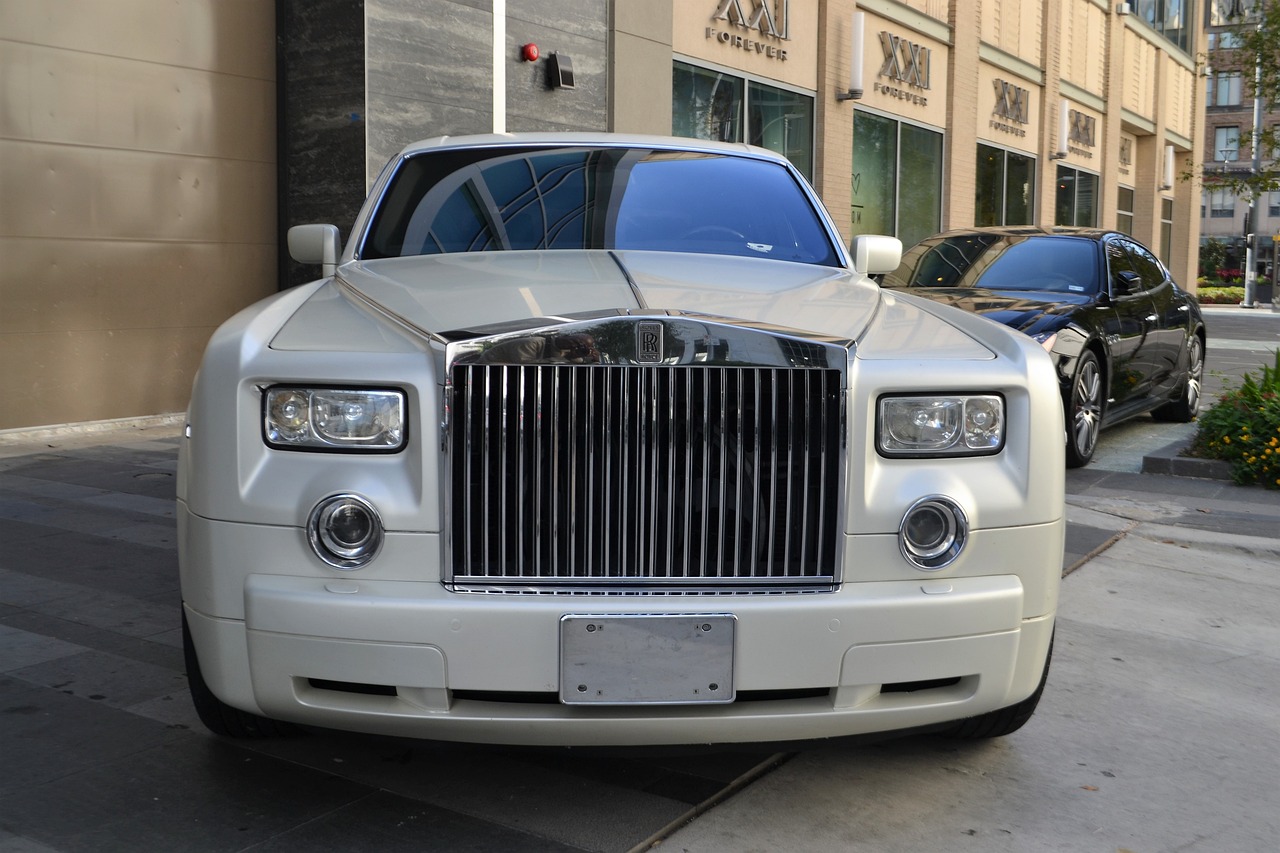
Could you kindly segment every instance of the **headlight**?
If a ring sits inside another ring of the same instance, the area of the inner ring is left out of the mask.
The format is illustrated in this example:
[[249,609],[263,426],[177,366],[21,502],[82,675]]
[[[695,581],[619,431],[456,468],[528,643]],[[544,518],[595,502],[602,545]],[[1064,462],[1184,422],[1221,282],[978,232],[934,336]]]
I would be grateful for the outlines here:
[[273,386],[264,392],[263,413],[264,440],[272,447],[290,449],[352,450],[391,452],[403,447],[405,431],[405,397],[402,392],[390,390],[367,390]]
[[882,455],[901,457],[987,455],[998,453],[1002,449],[1005,431],[1004,399],[997,395],[932,395],[884,397],[880,399],[877,426],[877,448]]

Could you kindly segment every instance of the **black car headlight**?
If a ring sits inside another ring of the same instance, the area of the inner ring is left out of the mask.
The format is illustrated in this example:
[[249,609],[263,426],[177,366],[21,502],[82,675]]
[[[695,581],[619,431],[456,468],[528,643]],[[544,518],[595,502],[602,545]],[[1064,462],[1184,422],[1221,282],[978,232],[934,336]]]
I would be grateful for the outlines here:
[[385,390],[272,386],[263,393],[263,420],[264,440],[271,447],[285,449],[393,452],[403,447],[405,437],[405,394],[396,390]]
[[882,397],[879,402],[876,435],[877,450],[885,457],[910,457],[990,455],[999,452],[1003,447],[1005,435],[1005,413],[1003,397],[993,394],[963,395],[935,395],[893,396]]

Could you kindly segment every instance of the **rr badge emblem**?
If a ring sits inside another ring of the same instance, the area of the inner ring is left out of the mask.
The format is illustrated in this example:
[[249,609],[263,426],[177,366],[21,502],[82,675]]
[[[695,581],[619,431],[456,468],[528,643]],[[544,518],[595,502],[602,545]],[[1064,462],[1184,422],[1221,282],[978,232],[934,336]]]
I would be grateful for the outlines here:
[[663,326],[660,322],[648,321],[642,321],[637,324],[636,331],[636,355],[638,363],[647,364],[654,364],[663,362]]

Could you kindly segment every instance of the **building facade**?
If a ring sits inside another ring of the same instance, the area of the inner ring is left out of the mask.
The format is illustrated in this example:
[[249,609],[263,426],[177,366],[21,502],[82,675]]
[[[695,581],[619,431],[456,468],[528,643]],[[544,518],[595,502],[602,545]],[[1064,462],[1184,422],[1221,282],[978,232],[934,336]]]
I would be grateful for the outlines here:
[[[348,230],[369,184],[404,143],[427,136],[553,129],[659,133],[748,142],[785,153],[813,182],[847,239],[862,233],[892,233],[908,244],[942,229],[978,224],[1091,225],[1126,230],[1156,250],[1181,283],[1193,285],[1200,228],[1200,186],[1178,177],[1203,159],[1205,87],[1196,78],[1204,31],[1192,0],[572,0],[119,0],[0,0],[0,64],[11,102],[0,114],[1,241],[22,264],[0,267],[1,392],[26,404],[0,411],[0,429],[181,411],[207,335],[237,307],[315,274],[294,265],[280,246],[288,226],[321,220]],[[88,194],[70,189],[68,157]]]
[[[1205,119],[1203,131],[1203,170],[1206,176],[1220,172],[1242,177],[1252,170],[1255,109],[1252,87],[1254,70],[1247,56],[1239,55],[1237,29],[1250,24],[1254,0],[1210,0],[1204,10],[1206,30],[1205,53]],[[1215,281],[1224,270],[1228,278],[1245,271],[1247,235],[1257,233],[1255,270],[1260,282],[1273,283],[1276,277],[1276,243],[1280,238],[1280,192],[1268,192],[1253,200],[1252,220],[1250,216],[1250,198],[1235,195],[1229,190],[1206,187],[1201,199],[1201,244],[1216,240],[1222,246],[1223,252],[1205,252],[1205,257],[1217,257],[1216,269],[1201,269],[1201,274]],[[1275,126],[1280,115],[1263,110],[1259,129]],[[1271,164],[1273,158],[1262,156],[1259,164]]]

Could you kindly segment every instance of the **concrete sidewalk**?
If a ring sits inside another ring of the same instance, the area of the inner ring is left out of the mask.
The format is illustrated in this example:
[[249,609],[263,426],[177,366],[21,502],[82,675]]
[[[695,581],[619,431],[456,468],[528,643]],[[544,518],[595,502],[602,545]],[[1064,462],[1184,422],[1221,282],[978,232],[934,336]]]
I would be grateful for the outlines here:
[[1161,851],[1185,850],[1246,851],[1273,849],[1280,830],[1276,796],[1280,783],[1280,578],[1280,493],[1164,476],[1097,472],[1071,478],[1068,514],[1075,525],[1112,532],[1115,537],[1064,579],[1054,659],[1046,692],[1036,716],[1021,731],[998,741],[969,743],[927,738],[805,752],[666,839],[660,849],[696,853],[793,850],[816,851]]

